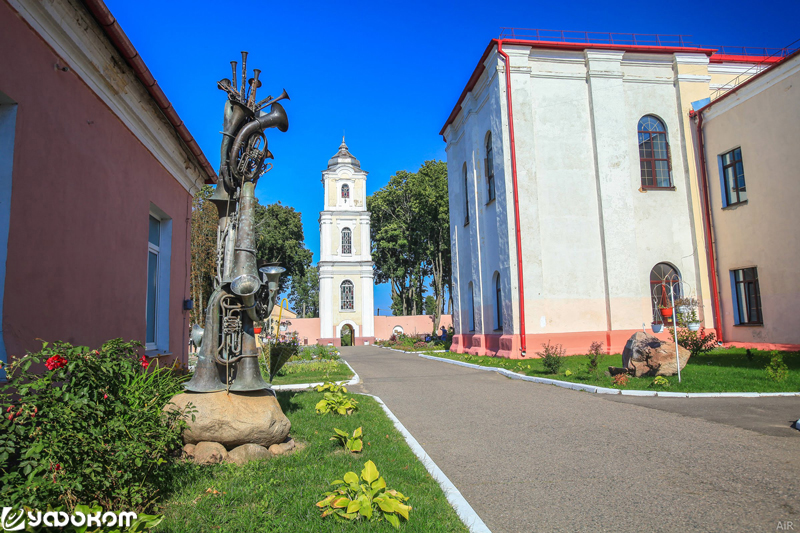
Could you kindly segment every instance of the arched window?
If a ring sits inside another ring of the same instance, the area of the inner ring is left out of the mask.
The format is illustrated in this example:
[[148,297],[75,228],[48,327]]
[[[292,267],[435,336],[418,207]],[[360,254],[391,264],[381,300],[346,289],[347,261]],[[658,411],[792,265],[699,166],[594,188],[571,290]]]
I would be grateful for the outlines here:
[[485,147],[486,149],[486,157],[485,161],[488,191],[488,203],[495,199],[495,191],[494,170],[491,131],[487,135]]
[[661,314],[657,309],[661,307],[670,307],[672,302],[670,292],[674,293],[674,299],[676,300],[682,297],[681,290],[681,276],[679,271],[673,266],[667,263],[657,263],[650,272],[650,293],[652,309],[656,322],[660,322]]
[[341,188],[341,197],[344,199],[348,199],[350,196],[350,192],[349,185],[347,184],[343,184]]
[[469,306],[470,310],[469,321],[469,331],[475,331],[475,315],[474,296],[474,292],[473,283],[469,281],[468,289],[469,287]]
[[495,272],[495,282],[496,304],[496,327],[495,329],[499,330],[503,328],[502,304],[502,300],[501,283],[499,272]]
[[354,287],[352,281],[346,280],[341,283],[340,288],[340,298],[341,302],[340,309],[343,310],[354,310]]
[[347,255],[352,254],[352,234],[350,228],[344,228],[341,232],[341,244],[342,254]]
[[662,121],[651,115],[646,115],[639,120],[638,127],[638,140],[640,160],[641,183],[643,188],[668,188],[672,186],[671,177],[671,171],[670,154],[665,127]]
[[467,166],[464,162],[463,169],[464,192],[465,204],[465,218],[464,225],[469,224],[469,210],[468,187]]

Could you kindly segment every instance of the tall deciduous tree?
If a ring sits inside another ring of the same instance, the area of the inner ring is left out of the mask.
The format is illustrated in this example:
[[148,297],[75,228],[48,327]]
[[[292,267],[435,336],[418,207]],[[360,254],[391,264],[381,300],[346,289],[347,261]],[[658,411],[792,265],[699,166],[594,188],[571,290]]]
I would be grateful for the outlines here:
[[449,208],[446,162],[438,161],[426,161],[417,173],[399,172],[392,176],[388,184],[368,198],[368,208],[371,214],[372,243],[377,283],[390,282],[392,291],[392,309],[395,314],[415,314],[424,312],[425,283],[428,278],[432,279],[434,326],[436,331],[443,310],[445,293],[450,293],[451,283]]
[[311,266],[306,269],[304,276],[293,277],[289,294],[288,299],[297,314],[301,318],[307,318],[319,316],[319,273],[316,267]]
[[192,203],[191,224],[191,239],[190,246],[191,254],[190,287],[192,298],[195,305],[191,312],[191,322],[203,325],[205,316],[205,305],[213,289],[214,278],[216,274],[216,252],[218,217],[216,208],[208,199],[213,193],[214,189],[207,184],[193,199]]
[[310,265],[313,255],[311,251],[305,248],[303,226],[300,212],[295,211],[293,207],[283,205],[279,202],[266,206],[257,204],[255,210],[256,242],[257,256],[259,260],[280,264],[286,271],[281,278],[279,293],[284,294],[291,280],[303,278]]

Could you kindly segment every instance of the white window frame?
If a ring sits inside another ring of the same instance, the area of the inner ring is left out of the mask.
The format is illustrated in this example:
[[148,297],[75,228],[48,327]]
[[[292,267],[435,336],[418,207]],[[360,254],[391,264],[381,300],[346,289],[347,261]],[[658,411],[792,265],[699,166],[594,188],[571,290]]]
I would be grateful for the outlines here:
[[[344,227],[340,232],[340,238],[341,254],[344,256],[353,256],[353,230],[349,227]],[[346,252],[344,239],[345,231],[349,232],[349,240],[350,238],[349,246],[350,250]]]
[[145,293],[145,353],[149,356],[155,356],[169,353],[169,322],[170,316],[169,307],[172,224],[172,219],[162,210],[153,204],[150,204],[149,216],[151,216],[159,221],[159,245],[155,245],[149,242],[149,228],[147,237],[148,249],[145,274],[148,270],[150,253],[157,254],[155,307],[154,342],[147,342],[147,290],[149,290],[149,283]]

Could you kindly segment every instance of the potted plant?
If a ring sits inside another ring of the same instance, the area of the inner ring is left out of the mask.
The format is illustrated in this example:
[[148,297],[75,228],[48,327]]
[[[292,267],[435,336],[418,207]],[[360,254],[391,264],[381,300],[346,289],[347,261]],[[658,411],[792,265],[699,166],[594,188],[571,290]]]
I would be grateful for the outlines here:
[[661,333],[663,329],[663,323],[658,322],[652,322],[651,324],[651,328],[654,334],[655,333]]
[[662,306],[660,306],[659,308],[660,314],[661,312],[662,317],[667,318],[672,317],[673,311],[672,307]]
[[675,301],[675,306],[678,313],[682,315],[686,315],[690,314],[693,310],[697,308],[698,304],[697,300],[693,298],[689,297],[683,297]]
[[691,331],[699,331],[701,323],[700,322],[695,308],[692,308],[689,314],[685,318],[687,330],[688,329]]

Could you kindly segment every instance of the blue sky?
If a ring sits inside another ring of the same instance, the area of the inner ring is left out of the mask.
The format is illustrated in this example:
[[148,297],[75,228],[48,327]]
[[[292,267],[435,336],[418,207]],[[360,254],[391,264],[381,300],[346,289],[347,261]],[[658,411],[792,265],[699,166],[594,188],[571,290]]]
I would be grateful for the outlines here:
[[[250,51],[247,70],[262,69],[259,99],[286,89],[292,100],[284,103],[291,124],[288,133],[268,132],[269,146],[275,157],[273,170],[260,179],[256,193],[262,203],[282,202],[302,212],[307,247],[319,258],[318,214],[322,206],[321,172],[337,150],[344,130],[351,150],[368,173],[368,194],[381,188],[397,170],[415,171],[425,159],[445,159],[445,146],[439,132],[490,39],[497,37],[502,26],[607,32],[691,35],[694,44],[781,47],[800,37],[800,1],[766,3],[718,2],[487,2],[306,2],[206,1],[105,0],[107,4],[143,58],[214,167],[218,168],[222,106],[226,95],[216,88],[216,81],[230,75],[230,60],[240,61],[240,50]],[[387,315],[390,303],[389,285],[378,285],[375,294],[376,307]]]

